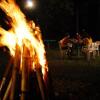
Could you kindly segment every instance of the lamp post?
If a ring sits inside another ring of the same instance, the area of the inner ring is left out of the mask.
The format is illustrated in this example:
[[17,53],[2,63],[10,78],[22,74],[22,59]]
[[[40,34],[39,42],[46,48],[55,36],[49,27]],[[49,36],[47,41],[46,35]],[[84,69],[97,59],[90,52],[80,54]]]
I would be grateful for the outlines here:
[[76,24],[76,33],[80,32],[79,31],[79,0],[74,0],[76,1],[75,4],[75,12]]

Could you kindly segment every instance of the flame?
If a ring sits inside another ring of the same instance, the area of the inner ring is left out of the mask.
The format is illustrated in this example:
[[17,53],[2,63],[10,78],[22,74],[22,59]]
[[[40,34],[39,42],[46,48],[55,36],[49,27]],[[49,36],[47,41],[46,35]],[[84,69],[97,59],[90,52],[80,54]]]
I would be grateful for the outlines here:
[[41,32],[39,27],[36,27],[34,22],[32,21],[27,21],[25,16],[20,9],[16,4],[14,0],[1,0],[0,4],[0,8],[7,14],[7,16],[11,18],[11,19],[10,23],[12,27],[8,30],[6,30],[1,27],[0,28],[0,44],[3,45],[7,46],[10,49],[11,55],[15,56],[16,44],[19,46],[21,52],[22,50],[23,45],[25,45],[30,51],[31,56],[33,60],[33,69],[36,68],[36,64],[34,63],[38,63],[41,66],[43,75],[45,74],[45,70],[48,70],[48,67],[46,58],[46,54],[42,38]]

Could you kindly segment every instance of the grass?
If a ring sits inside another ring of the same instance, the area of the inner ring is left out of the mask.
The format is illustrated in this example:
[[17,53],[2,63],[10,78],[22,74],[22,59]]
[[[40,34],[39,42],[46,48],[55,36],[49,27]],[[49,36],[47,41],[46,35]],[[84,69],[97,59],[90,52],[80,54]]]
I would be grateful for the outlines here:
[[52,79],[53,88],[54,88],[55,99],[58,100],[99,100],[96,98],[100,98],[100,85],[99,87],[100,81],[100,57],[96,57],[96,59],[89,62],[83,57],[79,57],[75,56],[71,58],[73,59],[68,59],[68,57],[66,57],[63,59],[61,59],[59,50],[56,50],[52,49],[54,50],[49,50],[47,51],[47,55],[49,66],[49,71],[51,75]]

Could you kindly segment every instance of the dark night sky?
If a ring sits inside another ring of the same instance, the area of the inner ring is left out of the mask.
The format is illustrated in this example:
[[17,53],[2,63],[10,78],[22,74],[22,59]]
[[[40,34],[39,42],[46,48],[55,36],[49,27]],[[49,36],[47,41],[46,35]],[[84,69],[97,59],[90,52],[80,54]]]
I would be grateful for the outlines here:
[[[19,0],[17,0],[17,2],[20,6],[23,11],[28,18],[32,19],[38,24],[39,24],[42,31],[43,37],[46,39],[56,39],[58,40],[64,36],[64,34],[68,32],[73,35],[74,34],[77,32],[81,32],[83,28],[84,29],[95,39],[100,39],[100,34],[99,36],[100,30],[100,1],[98,0],[37,0],[37,8],[32,10],[24,9],[24,6],[25,0],[21,0],[19,3]],[[1,16],[0,18],[1,19]]]

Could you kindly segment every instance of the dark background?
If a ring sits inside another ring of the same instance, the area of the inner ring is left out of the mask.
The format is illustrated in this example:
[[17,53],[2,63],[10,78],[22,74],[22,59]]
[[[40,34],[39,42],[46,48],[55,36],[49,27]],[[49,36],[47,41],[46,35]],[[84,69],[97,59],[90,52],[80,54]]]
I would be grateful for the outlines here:
[[[91,35],[94,40],[99,40],[100,38],[100,4],[100,0],[37,0],[37,7],[34,9],[25,9],[24,5],[27,0],[18,0],[16,1],[21,8],[23,12],[24,12],[28,19],[31,19],[35,21],[40,27],[42,31],[43,37],[45,39],[54,39],[58,40],[62,38],[64,35],[64,34],[68,32],[69,33],[72,35],[73,35],[77,32],[83,33],[81,32],[84,30]],[[4,24],[2,18],[3,20],[3,15],[2,17],[0,12],[0,24]]]

